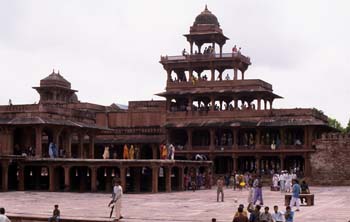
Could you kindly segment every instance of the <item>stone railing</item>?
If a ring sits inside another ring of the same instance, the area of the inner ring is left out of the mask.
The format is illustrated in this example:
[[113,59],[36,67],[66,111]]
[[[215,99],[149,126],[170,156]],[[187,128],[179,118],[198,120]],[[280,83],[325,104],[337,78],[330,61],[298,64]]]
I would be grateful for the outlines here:
[[210,54],[194,54],[190,55],[166,56],[161,56],[161,62],[174,61],[197,61],[215,59],[235,59],[240,60],[245,63],[250,64],[251,64],[250,59],[249,57],[245,56],[238,52],[236,53],[226,53],[218,54],[220,53]]

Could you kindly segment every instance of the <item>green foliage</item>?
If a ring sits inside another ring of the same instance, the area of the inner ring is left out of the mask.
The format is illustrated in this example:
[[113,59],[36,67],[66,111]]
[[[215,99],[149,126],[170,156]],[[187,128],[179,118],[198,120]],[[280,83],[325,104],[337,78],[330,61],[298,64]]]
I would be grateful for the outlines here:
[[345,132],[349,133],[350,131],[350,118],[347,125],[346,129],[345,127]]
[[[339,130],[339,131],[344,132],[345,132],[345,130],[337,120],[332,118],[328,117],[328,124],[332,127]],[[349,127],[349,124],[348,125]]]

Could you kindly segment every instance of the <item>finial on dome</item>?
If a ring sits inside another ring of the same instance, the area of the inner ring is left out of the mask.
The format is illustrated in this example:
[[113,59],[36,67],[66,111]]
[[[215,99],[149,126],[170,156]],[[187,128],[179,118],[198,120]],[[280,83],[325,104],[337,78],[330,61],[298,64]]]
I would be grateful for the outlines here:
[[55,70],[53,68],[52,74],[55,74]]
[[60,72],[59,69],[57,74],[60,75]]
[[205,8],[205,10],[208,10],[207,5],[206,3]]

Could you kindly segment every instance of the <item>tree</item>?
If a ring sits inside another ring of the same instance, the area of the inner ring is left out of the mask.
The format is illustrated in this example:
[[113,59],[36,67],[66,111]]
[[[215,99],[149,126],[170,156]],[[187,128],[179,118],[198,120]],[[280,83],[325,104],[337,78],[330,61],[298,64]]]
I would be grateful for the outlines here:
[[[339,130],[339,131],[343,132],[346,130],[341,126],[340,122],[335,119],[328,117],[328,122],[330,126],[334,128]],[[349,124],[348,125],[349,127]]]
[[347,125],[346,129],[345,127],[345,132],[350,133],[350,118]]

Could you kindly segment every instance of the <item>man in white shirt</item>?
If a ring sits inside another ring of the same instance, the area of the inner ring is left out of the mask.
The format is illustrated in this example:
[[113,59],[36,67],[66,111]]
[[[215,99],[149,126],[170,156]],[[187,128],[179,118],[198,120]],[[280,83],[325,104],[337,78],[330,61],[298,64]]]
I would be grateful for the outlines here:
[[11,222],[11,221],[5,214],[5,209],[4,208],[0,208],[0,222]]
[[114,182],[113,193],[113,197],[112,195],[113,200],[111,200],[115,203],[116,217],[116,221],[120,221],[118,220],[124,217],[121,216],[122,198],[123,192],[121,185],[120,185],[118,180],[115,180]]
[[278,206],[274,206],[274,212],[272,214],[272,218],[274,222],[282,222],[284,221],[284,217],[282,213],[279,211],[278,210]]

